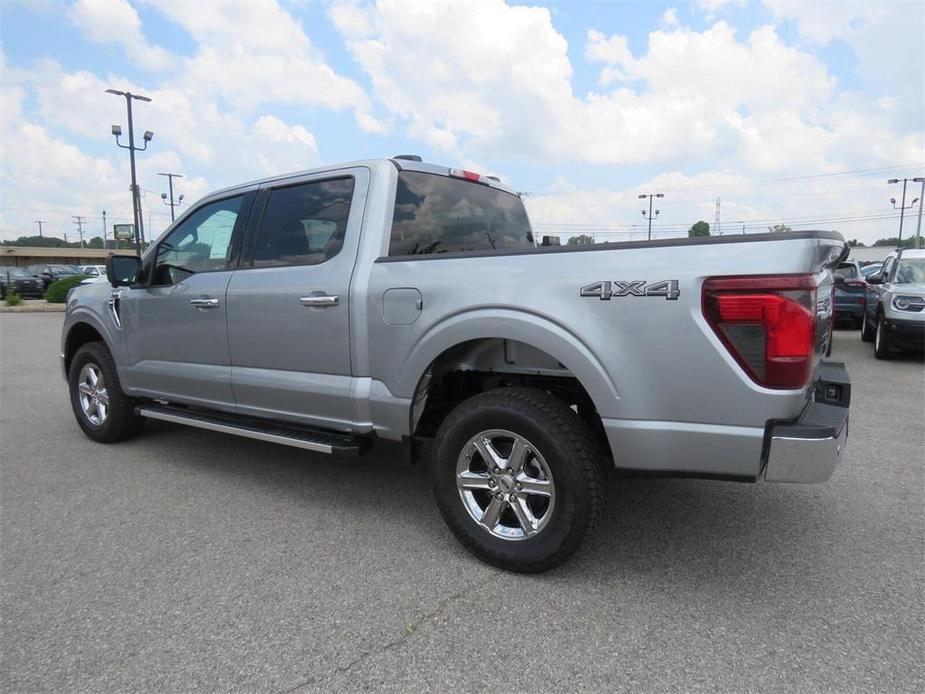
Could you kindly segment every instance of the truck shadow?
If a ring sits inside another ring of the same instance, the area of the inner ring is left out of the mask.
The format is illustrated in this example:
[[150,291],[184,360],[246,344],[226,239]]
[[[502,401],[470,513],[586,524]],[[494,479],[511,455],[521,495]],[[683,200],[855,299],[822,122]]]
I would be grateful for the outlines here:
[[[670,591],[672,584],[742,587],[771,573],[801,581],[822,570],[816,560],[840,535],[838,516],[827,485],[797,486],[688,480],[629,478],[611,479],[611,494],[597,531],[574,558],[549,575],[516,577],[511,579],[567,581],[570,585],[641,580]],[[214,478],[214,483],[246,487],[246,495],[264,496],[284,513],[299,514],[322,505],[326,512],[376,529],[378,534],[396,532],[414,535],[420,552],[449,553],[459,560],[475,562],[452,538],[432,500],[425,465],[412,467],[401,461],[397,448],[386,448],[357,459],[330,458],[290,448],[152,421],[141,440],[155,464],[185,467]],[[420,559],[409,555],[410,564]]]

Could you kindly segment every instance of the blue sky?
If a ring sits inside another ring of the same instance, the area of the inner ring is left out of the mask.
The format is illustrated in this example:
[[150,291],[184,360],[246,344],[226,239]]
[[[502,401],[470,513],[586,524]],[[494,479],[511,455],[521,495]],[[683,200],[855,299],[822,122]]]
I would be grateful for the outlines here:
[[531,217],[542,232],[589,233],[600,239],[629,239],[643,229],[636,194],[654,189],[666,192],[655,231],[675,236],[699,218],[713,223],[716,197],[720,197],[724,230],[759,230],[779,220],[800,228],[834,228],[864,241],[895,234],[897,222],[885,178],[924,173],[923,102],[919,85],[923,84],[923,5],[915,2],[794,3],[787,0],[713,0],[524,4],[487,0],[452,3],[324,2],[179,3],[162,0],[82,0],[78,2],[6,2],[0,6],[0,104],[2,108],[0,238],[34,232],[34,219],[47,219],[50,233],[72,232],[71,215],[83,215],[99,227],[103,208],[118,222],[128,217],[127,158],[108,135],[111,123],[125,123],[124,104],[102,90],[127,87],[155,98],[136,110],[136,126],[156,132],[151,147],[139,160],[140,181],[155,232],[170,220],[158,196],[165,188],[159,170],[183,173],[179,188],[190,201],[210,190],[246,180],[339,161],[407,153],[500,175],[527,196]]

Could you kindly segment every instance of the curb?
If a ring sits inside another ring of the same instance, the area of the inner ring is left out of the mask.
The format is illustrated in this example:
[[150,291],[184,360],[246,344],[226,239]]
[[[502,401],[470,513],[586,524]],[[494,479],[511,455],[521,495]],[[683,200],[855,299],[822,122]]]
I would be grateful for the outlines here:
[[0,304],[0,313],[63,313],[66,308],[66,303],[54,304],[50,304],[44,301],[34,301],[30,302],[25,302],[16,306],[7,306]]

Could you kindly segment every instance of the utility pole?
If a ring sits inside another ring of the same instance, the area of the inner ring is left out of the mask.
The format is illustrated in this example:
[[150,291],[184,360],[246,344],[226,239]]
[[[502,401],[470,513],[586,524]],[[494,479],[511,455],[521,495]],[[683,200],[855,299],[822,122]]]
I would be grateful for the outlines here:
[[131,185],[133,208],[136,252],[140,255],[144,241],[144,233],[142,225],[142,219],[140,193],[136,176],[135,151],[145,151],[153,136],[152,131],[145,131],[143,137],[144,147],[140,148],[135,147],[134,140],[132,109],[132,99],[150,103],[151,99],[147,97],[113,89],[107,89],[105,92],[124,97],[126,101],[129,133],[129,145],[123,145],[118,141],[122,133],[121,126],[117,125],[112,125],[112,133],[116,140],[117,146],[130,151]]
[[80,241],[80,247],[84,249],[84,241],[82,225],[85,217],[79,216],[72,216],[73,219],[78,228],[79,237]]
[[713,234],[716,235],[721,235],[720,211],[721,201],[720,197],[717,197],[715,203],[715,214]]
[[105,251],[107,244],[107,234],[106,215],[106,211],[104,210],[102,211],[103,233],[103,247]]
[[[901,213],[900,217],[899,234],[897,248],[901,249],[904,214],[905,209],[912,208],[919,199],[920,198],[915,198],[907,207],[905,203],[907,183],[910,179],[906,178],[902,178],[903,188],[902,197],[899,209]],[[889,179],[887,184],[894,184],[898,183],[900,179]],[[894,209],[897,209],[895,197],[890,199]]]
[[922,207],[925,202],[925,177],[918,177],[911,179],[915,182],[921,183],[921,190],[919,198],[919,206],[916,233],[913,248],[918,249],[920,246],[922,219]]
[[43,238],[43,230],[42,225],[48,221],[46,220],[35,220],[35,223],[37,223],[39,228],[39,236]]
[[[168,173],[158,173],[158,175],[165,176],[168,178],[169,184],[169,202],[167,202],[167,194],[162,194],[162,201],[170,207],[171,215],[171,222],[175,222],[175,212],[174,208],[179,204],[179,200],[175,205],[174,200],[173,179],[182,177],[182,174]],[[180,196],[180,201],[182,201],[183,195]]]
[[[646,210],[642,210],[641,212],[644,218],[648,218],[648,238],[651,241],[651,233],[653,217],[652,203],[653,197],[658,198],[662,198],[665,196],[661,193],[654,194],[650,193],[648,194],[639,194],[637,198],[642,199],[648,198],[649,204],[648,217],[647,216]],[[656,209],[654,212],[655,218],[660,214],[660,210]]]

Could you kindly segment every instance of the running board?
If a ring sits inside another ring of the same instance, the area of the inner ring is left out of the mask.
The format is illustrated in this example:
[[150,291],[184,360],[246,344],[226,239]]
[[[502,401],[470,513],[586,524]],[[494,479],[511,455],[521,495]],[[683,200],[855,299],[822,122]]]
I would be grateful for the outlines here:
[[275,422],[212,412],[206,412],[168,405],[146,404],[135,407],[135,412],[140,416],[254,439],[342,457],[356,457],[366,452],[371,447],[372,439],[316,429],[283,425]]

